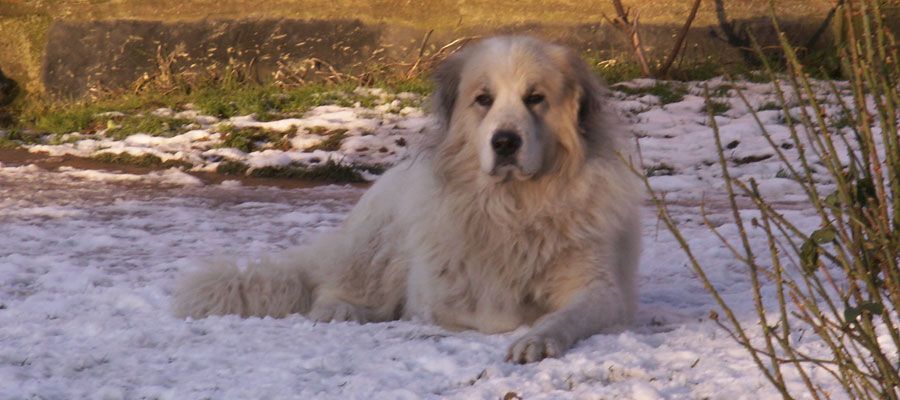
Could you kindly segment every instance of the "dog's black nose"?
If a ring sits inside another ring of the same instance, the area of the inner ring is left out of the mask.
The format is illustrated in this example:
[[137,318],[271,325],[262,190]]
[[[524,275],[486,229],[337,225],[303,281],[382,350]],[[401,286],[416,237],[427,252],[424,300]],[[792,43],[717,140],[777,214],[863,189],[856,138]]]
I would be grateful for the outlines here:
[[492,136],[491,143],[492,147],[497,155],[503,157],[507,157],[515,154],[521,146],[522,140],[518,134],[512,131],[506,130],[499,130]]

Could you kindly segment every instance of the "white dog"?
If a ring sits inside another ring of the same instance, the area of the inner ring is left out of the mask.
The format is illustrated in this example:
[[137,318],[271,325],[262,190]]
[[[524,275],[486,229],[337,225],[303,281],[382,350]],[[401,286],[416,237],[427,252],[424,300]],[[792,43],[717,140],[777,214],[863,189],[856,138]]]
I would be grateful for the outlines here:
[[383,321],[405,318],[425,319],[452,330],[473,329],[488,333],[511,331],[526,323],[533,328],[512,344],[507,357],[514,362],[529,362],[560,355],[580,339],[627,324],[635,308],[635,278],[640,251],[639,210],[641,194],[621,156],[625,133],[605,109],[602,86],[579,57],[563,47],[526,37],[495,37],[466,47],[445,61],[435,73],[437,88],[433,98],[437,124],[418,154],[388,170],[361,199],[339,230],[243,270],[230,263],[209,266],[187,277],[174,295],[176,315],[196,318],[217,314],[279,317],[300,312],[317,321]]

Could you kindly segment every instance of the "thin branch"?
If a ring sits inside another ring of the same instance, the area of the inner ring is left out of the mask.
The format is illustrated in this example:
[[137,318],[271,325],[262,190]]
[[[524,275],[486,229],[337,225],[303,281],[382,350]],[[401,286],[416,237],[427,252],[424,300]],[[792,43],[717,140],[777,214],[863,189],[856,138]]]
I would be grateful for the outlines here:
[[668,57],[661,67],[657,70],[657,76],[666,76],[669,70],[683,47],[684,41],[696,16],[698,10],[701,2],[701,0],[695,0],[695,1],[688,18],[676,37],[674,45]]
[[818,41],[831,24],[831,22],[839,7],[843,6],[844,0],[838,0],[834,7],[830,10],[826,17],[816,31],[810,38],[805,45],[804,48],[808,50],[812,48]]
[[646,77],[652,76],[642,45],[639,30],[639,15],[636,11],[633,19],[629,20],[629,15],[630,9],[626,10],[620,0],[612,0],[615,9],[618,17],[612,19],[604,15],[605,18],[615,27],[629,36],[633,50],[642,70],[642,74]]

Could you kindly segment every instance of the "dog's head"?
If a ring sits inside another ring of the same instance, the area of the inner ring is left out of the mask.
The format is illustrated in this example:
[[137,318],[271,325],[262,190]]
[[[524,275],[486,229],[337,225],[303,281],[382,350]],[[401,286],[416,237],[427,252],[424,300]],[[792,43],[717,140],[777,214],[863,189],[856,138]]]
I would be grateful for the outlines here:
[[527,37],[509,36],[488,39],[466,47],[440,65],[435,74],[437,89],[434,96],[435,113],[444,131],[448,132],[443,150],[471,154],[477,157],[481,171],[497,181],[518,181],[536,178],[567,165],[581,165],[591,148],[601,145],[597,133],[601,131],[602,86],[579,57],[566,48]]

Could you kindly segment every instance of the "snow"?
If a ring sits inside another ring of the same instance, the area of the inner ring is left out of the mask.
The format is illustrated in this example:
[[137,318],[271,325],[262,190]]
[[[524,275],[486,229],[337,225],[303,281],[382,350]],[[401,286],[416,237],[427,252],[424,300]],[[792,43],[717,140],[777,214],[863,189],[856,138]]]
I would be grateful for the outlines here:
[[[581,342],[562,357],[528,365],[513,365],[503,361],[509,344],[526,330],[497,335],[449,331],[413,320],[361,325],[353,323],[316,324],[299,315],[281,319],[226,316],[187,321],[173,318],[168,305],[178,274],[207,260],[223,257],[251,260],[305,241],[338,225],[365,189],[335,185],[293,190],[245,186],[236,180],[208,186],[177,168],[141,175],[62,168],[55,170],[0,164],[0,398],[5,399],[47,398],[272,399],[418,399],[422,398],[495,399],[514,394],[529,399],[577,398],[582,399],[753,399],[778,397],[743,349],[706,317],[716,306],[690,268],[676,241],[655,217],[655,209],[647,206],[643,215],[644,245],[640,275],[640,312],[634,325],[622,333],[599,334]],[[684,101],[663,106],[648,96],[618,94],[615,103],[637,138],[645,166],[667,166],[649,181],[671,201],[671,207],[701,264],[717,266],[708,273],[743,324],[752,327],[757,319],[751,300],[749,278],[732,256],[702,224],[697,205],[703,199],[723,234],[734,239],[736,232],[722,198],[718,157],[701,99],[696,96],[700,83],[691,83]],[[415,108],[398,113],[326,105],[299,119],[261,122],[245,117],[231,119],[230,124],[288,131],[318,126],[349,131],[339,151],[302,152],[311,141],[296,139],[292,150],[267,149],[250,153],[210,145],[220,139],[212,129],[198,129],[167,139],[138,134],[121,141],[98,138],[68,144],[33,146],[32,151],[86,155],[99,151],[137,151],[205,162],[213,157],[246,161],[251,167],[343,160],[389,163],[400,154],[397,138],[409,139],[430,122]],[[803,188],[780,173],[778,157],[738,163],[747,157],[773,154],[757,125],[737,101],[732,109],[719,117],[724,143],[739,142],[726,156],[736,176],[757,178],[762,192],[785,205],[783,214],[804,230],[815,230],[818,219],[802,202]],[[760,115],[778,145],[791,141],[778,111],[767,111]],[[766,85],[743,83],[752,104],[765,104],[774,95]],[[750,227],[750,245],[763,252],[767,246],[762,230]],[[796,340],[814,356],[821,348],[811,334]],[[801,388],[800,377],[786,373],[789,386]],[[640,80],[628,84],[638,88],[655,84]],[[391,144],[392,159],[378,150]],[[839,399],[840,389],[822,382]]]

